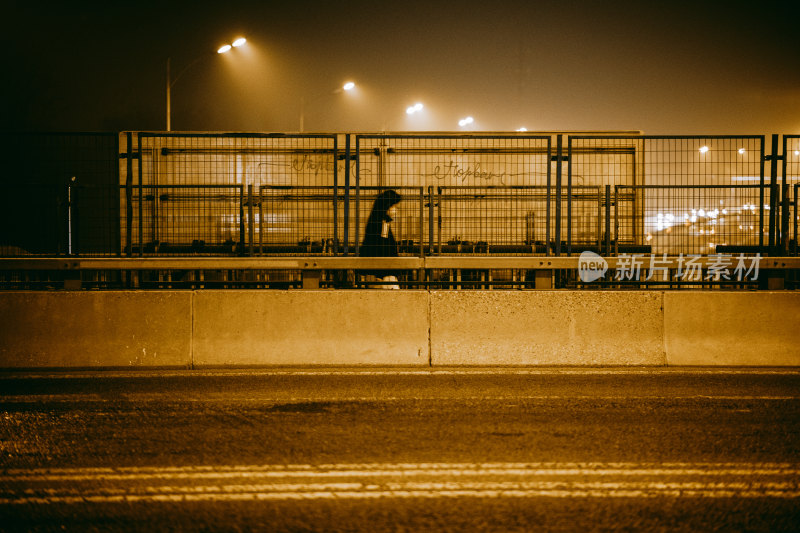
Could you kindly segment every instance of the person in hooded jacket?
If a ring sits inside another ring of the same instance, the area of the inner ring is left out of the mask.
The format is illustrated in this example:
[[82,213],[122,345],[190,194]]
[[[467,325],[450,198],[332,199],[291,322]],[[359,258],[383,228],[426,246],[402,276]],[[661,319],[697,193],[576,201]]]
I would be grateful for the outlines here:
[[[392,231],[391,224],[397,213],[397,205],[402,199],[401,195],[393,190],[389,189],[379,193],[374,203],[366,225],[364,239],[361,245],[359,255],[363,257],[398,257],[398,246]],[[399,289],[397,276],[390,271],[365,271],[365,275],[372,276],[385,283],[377,286],[381,288]]]

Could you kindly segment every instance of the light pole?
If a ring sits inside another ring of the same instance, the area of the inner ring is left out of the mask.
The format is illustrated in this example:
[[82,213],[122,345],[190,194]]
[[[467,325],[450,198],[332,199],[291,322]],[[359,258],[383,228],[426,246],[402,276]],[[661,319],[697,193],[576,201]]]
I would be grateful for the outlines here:
[[[187,70],[202,60],[213,55],[213,53],[207,53],[198,57],[181,70],[173,80],[171,77],[171,58],[167,57],[166,68],[166,131],[171,131],[171,88]],[[238,48],[247,43],[245,37],[239,37],[230,44],[226,44],[219,48],[216,52],[218,54],[226,53],[233,48]]]
[[[322,97],[328,95],[332,95],[339,94],[343,92],[350,92],[355,89],[355,83],[351,81],[347,81],[342,87],[336,89],[329,93],[319,95],[314,98],[310,103],[317,100]],[[301,97],[301,105],[299,123],[299,132],[302,133],[304,132],[304,127],[305,109],[306,101],[305,97]]]

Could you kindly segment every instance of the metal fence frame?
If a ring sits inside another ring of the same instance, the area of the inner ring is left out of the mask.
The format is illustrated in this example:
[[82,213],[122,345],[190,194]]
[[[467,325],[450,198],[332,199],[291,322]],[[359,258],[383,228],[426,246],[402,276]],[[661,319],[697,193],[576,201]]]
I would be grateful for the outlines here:
[[[550,233],[551,173],[552,138],[548,135],[518,134],[392,134],[356,134],[354,156],[356,160],[356,181],[355,186],[356,206],[355,227],[356,235],[360,236],[360,195],[362,189],[397,189],[412,186],[402,183],[384,183],[384,179],[388,180],[386,168],[388,155],[405,155],[457,154],[469,156],[478,155],[500,155],[543,156],[546,167],[546,180],[545,184],[547,199],[546,231],[548,242]],[[428,239],[427,250],[431,256],[437,251],[441,254],[441,246],[434,247],[434,208],[437,204],[441,215],[441,203],[434,200],[440,198],[442,190],[448,187],[433,183],[431,179],[412,187],[422,187],[422,195],[427,191],[428,221]],[[362,158],[367,155],[376,155],[378,159],[379,176],[377,185],[365,186],[362,177],[363,166]],[[518,143],[534,143],[531,148],[501,145],[510,141]],[[390,146],[391,141],[411,144],[400,149]],[[462,147],[445,146],[445,143],[462,142]],[[483,189],[502,188],[502,186],[488,185]],[[374,141],[375,146],[368,146],[368,141]],[[479,164],[472,169],[477,173]],[[420,248],[427,248],[421,242]],[[515,185],[508,188],[521,186]]]
[[[709,144],[720,142],[724,145],[737,141],[748,143],[748,147],[754,147],[758,157],[757,162],[758,169],[759,189],[759,247],[765,251],[765,229],[764,197],[768,187],[771,194],[770,198],[775,198],[775,178],[771,178],[771,184],[765,183],[765,136],[703,135],[680,136],[627,136],[569,135],[567,153],[568,168],[567,175],[567,225],[566,254],[573,254],[571,233],[573,204],[572,200],[573,178],[579,153],[621,155],[632,155],[631,166],[633,184],[603,183],[615,187],[613,204],[607,187],[606,196],[606,227],[610,226],[610,206],[614,206],[614,217],[618,216],[618,193],[628,185],[644,193],[646,188],[665,185],[680,188],[726,187],[735,188],[734,184],[704,183],[635,183],[640,176],[646,181],[649,175],[646,171],[650,163],[647,159],[652,153],[667,154],[666,160],[659,163],[668,167],[691,164],[685,157],[702,145],[699,151],[701,155],[707,153]],[[633,215],[642,214],[637,223],[643,224],[640,232],[633,230],[634,240],[637,235],[644,237],[644,215],[646,200],[643,193],[641,198],[637,195],[634,200]],[[670,145],[683,143],[687,145],[686,149],[653,150],[648,146],[653,143]],[[770,219],[770,223],[766,228],[770,241],[774,238],[774,219]],[[702,167],[698,175],[705,177],[710,167]],[[605,180],[615,180],[615,174],[602,175]],[[688,177],[681,173],[672,174],[667,172],[665,176]],[[750,154],[744,148],[734,149],[740,154]],[[619,239],[618,226],[615,221],[615,240]],[[611,250],[607,239],[610,232],[606,231],[606,250]],[[560,185],[560,169],[556,187]],[[557,214],[556,223],[560,224],[560,218]],[[555,232],[560,236],[560,225]],[[558,158],[559,166],[564,158]],[[555,255],[561,255],[558,247]],[[561,241],[557,236],[556,245]],[[774,206],[778,202],[770,202]]]
[[[404,255],[447,255],[436,220],[442,216],[442,200],[456,185],[430,179],[431,183],[412,183],[404,178],[379,184],[366,183],[361,172],[375,145],[385,143],[378,158],[390,154],[396,165],[407,154],[457,154],[475,162],[476,154],[494,154],[492,160],[522,166],[515,157],[533,156],[527,165],[538,173],[522,185],[473,186],[500,193],[503,187],[535,190],[545,200],[545,242],[518,252],[524,255],[569,255],[589,249],[609,256],[621,252],[618,204],[630,185],[644,189],[659,185],[648,181],[638,183],[640,166],[652,157],[650,143],[663,143],[676,154],[694,143],[727,142],[729,152],[738,140],[748,143],[748,169],[757,170],[758,205],[758,250],[777,255],[797,252],[798,185],[800,181],[800,135],[783,135],[782,156],[777,135],[772,136],[772,155],[766,156],[766,136],[696,136],[594,135],[555,134],[555,139],[550,135],[520,134],[307,134],[127,132],[123,134],[106,133],[4,134],[3,139],[16,147],[30,142],[29,153],[37,154],[48,146],[56,146],[57,160],[67,162],[62,169],[54,162],[53,172],[71,174],[69,154],[60,144],[75,141],[82,151],[74,161],[91,161],[95,157],[84,150],[94,134],[105,141],[96,150],[115,149],[115,159],[104,156],[106,179],[116,179],[112,190],[120,192],[117,205],[98,213],[86,199],[112,186],[82,181],[51,184],[61,212],[55,214],[57,239],[33,255],[67,256],[84,255],[143,257],[148,252],[145,231],[147,212],[146,196],[173,188],[234,188],[238,199],[238,236],[236,246],[217,251],[224,255],[264,255],[263,216],[255,216],[268,189],[285,188],[293,195],[316,189],[326,206],[313,222],[332,235],[321,241],[323,247],[305,246],[302,238],[287,255],[358,255],[363,197],[367,191],[390,187],[411,191],[415,225],[414,236],[403,250]],[[304,168],[296,182],[279,185],[256,182],[234,183],[230,174],[220,179],[210,171],[198,184],[185,179],[181,183],[152,181],[153,157],[164,158],[185,148],[169,145],[186,141],[195,152],[248,155],[286,153],[319,158],[327,167],[319,183],[309,184],[312,172]],[[603,182],[583,184],[574,179],[581,159],[587,153],[614,153],[631,160],[634,183],[614,183],[611,174]],[[701,172],[702,179],[690,183],[691,173],[670,186],[678,188],[736,187],[733,183],[715,184]],[[40,186],[19,180],[17,164],[2,182],[8,192],[15,182],[26,187]],[[584,216],[591,227],[586,239],[576,239],[575,217]],[[200,237],[194,249],[190,240],[180,253],[190,255],[217,253],[208,248],[198,253]],[[491,247],[475,246],[469,254],[493,253]],[[7,245],[0,255],[16,255]],[[47,193],[28,195],[42,199],[40,208]],[[455,253],[463,256],[467,247],[461,246]],[[108,218],[115,209],[120,211],[114,220]],[[82,246],[93,239],[103,244]],[[127,140],[126,149],[120,154],[120,145]],[[585,203],[585,214],[581,214],[579,203]],[[765,172],[765,162],[770,162],[770,173]],[[392,151],[395,143],[407,143]],[[103,231],[117,236],[110,240]],[[94,238],[87,230],[98,231]]]
[[[135,153],[132,145],[132,135],[128,134],[128,152],[127,179],[125,184],[126,206],[131,206],[134,191],[138,194],[138,212],[134,223],[132,207],[127,207],[126,220],[126,251],[130,254],[134,253],[132,230],[138,229],[138,255],[142,256],[144,251],[143,234],[144,213],[143,191],[148,187],[178,185],[173,183],[163,185],[155,183],[145,183],[145,168],[148,164],[146,159],[149,152],[152,180],[157,180],[156,163],[157,157],[166,157],[171,154],[198,154],[218,156],[240,156],[244,154],[252,156],[295,155],[303,155],[302,166],[306,165],[306,155],[322,156],[325,171],[332,175],[333,201],[333,227],[338,225],[338,159],[340,155],[338,148],[338,135],[332,134],[209,133],[138,132]],[[229,181],[221,181],[180,184],[185,187],[238,187],[240,191],[240,242],[233,253],[244,255],[253,252],[253,206],[254,200],[253,187],[255,183]],[[179,144],[183,140],[189,142],[191,146],[156,146],[156,142],[147,142],[154,139],[162,139],[164,145]],[[138,169],[134,172],[132,165],[134,159],[138,159]],[[135,172],[138,183],[133,183],[132,176]],[[212,159],[209,165],[220,164]],[[325,146],[315,145],[321,140]],[[237,148],[237,142],[246,146]],[[259,195],[262,184],[258,183]],[[291,166],[296,166],[293,160]]]

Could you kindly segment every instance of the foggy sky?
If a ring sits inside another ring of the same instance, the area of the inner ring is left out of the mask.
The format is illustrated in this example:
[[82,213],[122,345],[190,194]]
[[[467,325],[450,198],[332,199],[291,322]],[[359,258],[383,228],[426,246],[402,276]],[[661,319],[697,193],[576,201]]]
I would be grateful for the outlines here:
[[[800,133],[800,63],[797,44],[800,1],[594,2],[544,1],[384,1],[193,2],[5,2],[3,28],[3,130],[82,131],[165,129],[165,67],[170,56],[174,76],[201,55],[209,55],[187,69],[173,87],[173,131],[298,131],[301,98],[305,98],[305,131],[460,130],[456,121],[468,115],[475,117],[474,130],[510,131],[525,125],[529,130],[641,130],[649,134],[745,134]],[[249,44],[226,55],[212,54],[217,47],[242,34]],[[350,79],[358,83],[358,94],[338,94],[333,91]],[[404,108],[420,100],[426,106],[421,116],[407,117]]]

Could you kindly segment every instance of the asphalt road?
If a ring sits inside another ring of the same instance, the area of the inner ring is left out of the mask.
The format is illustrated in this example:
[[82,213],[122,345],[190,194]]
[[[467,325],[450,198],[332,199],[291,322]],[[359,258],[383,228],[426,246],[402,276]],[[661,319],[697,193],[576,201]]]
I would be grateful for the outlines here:
[[26,531],[168,531],[172,530],[289,531],[800,531],[800,369],[554,369],[469,369],[405,370],[389,369],[19,373],[0,373],[0,529]]

